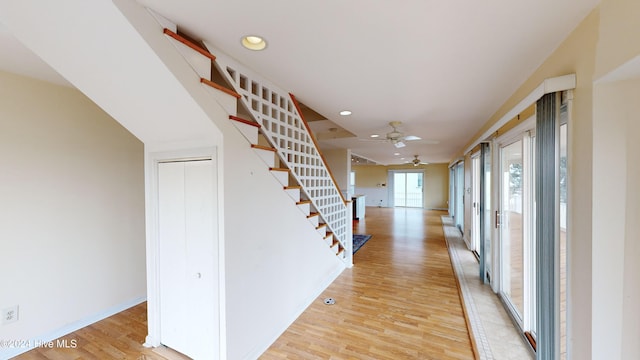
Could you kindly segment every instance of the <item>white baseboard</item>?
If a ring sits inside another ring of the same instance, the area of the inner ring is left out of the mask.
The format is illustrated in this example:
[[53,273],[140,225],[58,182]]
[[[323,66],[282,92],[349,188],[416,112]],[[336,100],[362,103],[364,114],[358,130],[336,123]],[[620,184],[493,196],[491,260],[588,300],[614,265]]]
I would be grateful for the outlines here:
[[30,340],[25,344],[26,346],[18,348],[12,348],[0,350],[0,359],[9,359],[19,355],[35,348],[37,344],[47,343],[85,327],[130,308],[146,301],[146,296],[145,296],[122,303],[109,308],[101,312],[72,323],[46,334],[37,337]]

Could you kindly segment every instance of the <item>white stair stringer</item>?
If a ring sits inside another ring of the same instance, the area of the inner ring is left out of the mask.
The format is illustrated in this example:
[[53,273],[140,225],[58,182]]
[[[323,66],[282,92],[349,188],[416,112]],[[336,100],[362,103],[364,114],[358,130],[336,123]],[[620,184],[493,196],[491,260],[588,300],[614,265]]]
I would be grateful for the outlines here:
[[[220,52],[216,52],[215,65],[228,82],[241,97],[240,99],[256,121],[261,125],[261,131],[276,150],[281,161],[291,170],[291,174],[302,187],[302,191],[311,202],[328,228],[334,235],[343,251],[339,255],[347,266],[352,266],[352,239],[351,202],[345,202],[330,173],[304,121],[299,113],[294,97]],[[206,47],[211,50],[216,49],[205,42]]]

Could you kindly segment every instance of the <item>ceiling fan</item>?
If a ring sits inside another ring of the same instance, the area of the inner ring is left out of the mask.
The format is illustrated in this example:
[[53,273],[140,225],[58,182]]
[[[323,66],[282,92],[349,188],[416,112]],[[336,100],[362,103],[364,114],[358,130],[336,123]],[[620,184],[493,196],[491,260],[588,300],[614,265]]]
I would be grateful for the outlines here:
[[414,155],[414,159],[410,161],[413,165],[414,166],[422,165],[426,165],[429,163],[425,162],[423,162],[417,157],[420,155]]
[[[398,129],[403,123],[399,121],[393,121],[388,123],[392,127],[392,131],[388,132],[384,138],[365,139],[368,140],[390,142],[397,148],[401,148],[406,146],[405,141],[411,141],[422,140],[420,137],[412,135],[406,135]],[[434,141],[429,143],[435,143]]]

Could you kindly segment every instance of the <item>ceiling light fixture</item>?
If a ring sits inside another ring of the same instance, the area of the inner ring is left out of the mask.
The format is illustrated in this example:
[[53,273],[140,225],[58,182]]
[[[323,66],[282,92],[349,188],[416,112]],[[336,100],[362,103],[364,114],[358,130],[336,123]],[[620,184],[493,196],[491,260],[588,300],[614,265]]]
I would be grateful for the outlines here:
[[381,136],[377,134],[373,134],[369,136],[372,138],[377,138]]
[[257,51],[263,50],[266,48],[267,44],[265,40],[261,37],[253,35],[249,35],[242,38],[241,42],[244,47],[250,50]]
[[342,112],[341,110],[339,114],[342,116],[348,116],[352,114],[352,112],[348,110],[343,110]]

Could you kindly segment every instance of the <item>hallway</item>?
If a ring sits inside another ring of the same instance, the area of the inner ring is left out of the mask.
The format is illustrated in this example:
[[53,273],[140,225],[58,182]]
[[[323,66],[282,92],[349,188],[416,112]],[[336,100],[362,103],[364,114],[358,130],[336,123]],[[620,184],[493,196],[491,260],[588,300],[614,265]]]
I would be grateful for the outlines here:
[[[367,360],[426,359],[440,360],[451,359],[473,359],[473,353],[443,232],[441,217],[447,212],[423,210],[416,208],[367,208],[366,218],[354,225],[354,233],[374,235],[354,256],[355,267],[345,270],[338,278],[261,357],[261,359],[357,359]],[[26,360],[81,359],[183,359],[165,349],[146,349],[141,345],[146,335],[146,303],[137,306],[70,334],[61,339],[73,344],[74,348],[44,347],[35,349],[16,358]],[[333,305],[325,305],[322,300],[330,296],[337,302]]]
[[[296,321],[260,359],[369,359],[373,360],[396,359],[473,359],[473,353],[445,241],[440,217],[447,213],[413,208],[367,208],[366,218],[354,226],[354,233],[374,235],[354,256],[354,268],[346,270]],[[335,305],[324,305],[323,298],[335,298]]]

